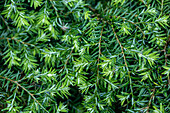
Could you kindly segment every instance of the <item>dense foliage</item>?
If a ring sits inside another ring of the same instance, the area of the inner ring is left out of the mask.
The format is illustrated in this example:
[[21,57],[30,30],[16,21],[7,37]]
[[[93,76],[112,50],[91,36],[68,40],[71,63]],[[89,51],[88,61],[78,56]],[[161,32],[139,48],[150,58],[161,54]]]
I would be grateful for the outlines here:
[[75,113],[117,113],[121,112],[136,113],[142,112],[165,113],[170,112],[170,77],[170,44],[170,35],[169,24],[170,4],[169,0],[78,0],[1,0],[0,3],[0,84],[0,112],[5,113],[39,113],[43,113],[47,112],[52,113],[66,112]]

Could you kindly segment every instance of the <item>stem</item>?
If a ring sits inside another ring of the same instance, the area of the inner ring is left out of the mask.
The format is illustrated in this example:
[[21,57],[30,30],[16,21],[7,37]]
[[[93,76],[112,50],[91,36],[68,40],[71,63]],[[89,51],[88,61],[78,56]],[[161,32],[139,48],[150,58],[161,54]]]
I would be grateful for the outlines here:
[[119,44],[120,45],[123,56],[126,68],[128,72],[129,79],[130,83],[130,87],[132,96],[133,99],[133,90],[131,78],[129,69],[128,68],[128,67],[125,55],[123,49],[124,48],[119,40],[117,35],[114,29],[111,24],[107,21],[107,23],[111,26],[112,30],[113,31],[117,41]]
[[140,1],[147,7],[149,6],[143,2],[145,1],[141,0],[138,0]]
[[[137,25],[135,25],[137,24],[133,22],[129,20],[128,20],[125,18],[119,16],[115,16],[116,18],[120,18],[124,20],[125,22],[125,20],[137,27],[142,33],[143,35],[143,40],[145,37],[145,35],[141,28]],[[102,19],[103,20],[105,19],[97,16],[99,16],[102,14],[96,14],[97,17]],[[112,17],[114,16],[109,16]],[[93,11],[93,10],[92,9],[92,11]],[[136,16],[137,16],[137,15],[136,14]]]
[[87,7],[94,12],[97,11],[95,9],[88,5],[84,6]]
[[73,46],[71,51],[69,55],[70,55],[67,59],[64,66],[63,65],[62,70],[59,74],[61,74],[65,67],[65,65],[67,65],[69,59],[74,49],[74,46]]
[[161,14],[163,14],[163,6],[164,0],[162,0],[161,5]]
[[152,100],[153,96],[154,98],[155,89],[154,87],[153,92],[150,98],[149,103],[147,107],[147,112],[145,113],[149,113],[149,108],[151,104]]
[[1,39],[6,39],[9,43],[9,40],[15,40],[17,42],[21,42],[19,43],[25,44],[31,46],[31,45],[34,46],[33,44],[28,43],[15,39],[14,37],[10,38],[5,38],[4,37],[0,38]]
[[0,15],[1,18],[7,27],[8,30],[10,30],[10,29],[7,22],[6,22],[4,18]]
[[53,0],[50,0],[50,2],[56,13],[58,18],[59,18],[58,12],[57,11],[53,3],[52,4]]
[[[101,42],[103,30],[104,25],[103,24],[102,29],[100,34],[99,45],[99,50],[98,61],[97,59],[98,63],[99,64],[99,62],[100,58],[99,60],[101,53]],[[97,66],[97,79],[98,79],[99,75],[99,66],[98,64]],[[96,84],[98,84],[98,80],[97,81],[96,79]]]
[[[128,66],[126,62],[125,53],[124,55],[123,47],[120,41],[119,40],[117,35],[113,27],[110,28],[112,28],[112,32],[113,31],[117,41],[119,44],[120,45],[123,56],[125,62],[125,66],[126,66],[128,73],[129,71]],[[111,25],[107,20],[107,22],[111,27]]]
[[34,96],[32,93],[31,93],[25,88],[18,83],[18,82],[8,78],[1,76],[0,77],[1,78],[5,79],[14,83],[18,86],[20,87],[30,95],[34,100],[35,101],[42,107],[42,109],[48,113],[49,113],[38,101]]
[[129,20],[128,20],[125,18],[117,16],[114,17],[120,18],[127,21],[135,26],[141,31],[143,35],[143,40],[145,37],[145,35],[141,28],[138,26],[133,22]]

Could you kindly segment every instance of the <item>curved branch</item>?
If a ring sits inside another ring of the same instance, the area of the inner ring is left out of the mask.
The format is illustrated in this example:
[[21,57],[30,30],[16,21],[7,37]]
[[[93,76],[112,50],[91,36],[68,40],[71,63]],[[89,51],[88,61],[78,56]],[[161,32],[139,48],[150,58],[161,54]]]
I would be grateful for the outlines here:
[[[112,28],[112,32],[113,31],[117,41],[119,44],[120,45],[123,56],[125,64],[126,67],[129,72],[128,66],[126,62],[127,62],[125,56],[123,49],[124,48],[119,40],[117,35],[113,27],[110,28]],[[111,25],[107,20],[107,22],[111,27]]]
[[67,65],[68,61],[69,60],[71,55],[72,53],[74,49],[74,46],[73,46],[71,51],[70,54],[69,53],[70,56],[69,55],[67,59],[65,63],[65,64],[62,68],[61,72],[59,72],[60,75],[65,68],[65,65]]
[[53,3],[52,4],[53,0],[50,0],[50,2],[55,11],[57,15],[57,17],[59,17],[58,13]]
[[18,82],[8,78],[1,76],[0,77],[1,78],[5,79],[14,83],[18,86],[20,87],[30,95],[42,108],[42,109],[48,113],[49,113],[38,101],[34,96],[32,93],[31,93],[25,88],[18,83]]
[[143,35],[143,40],[145,37],[145,35],[141,28],[138,26],[133,22],[129,20],[128,20],[125,18],[117,16],[114,17],[120,18],[127,21],[135,26],[141,31]]
[[149,6],[143,2],[145,1],[141,0],[138,0],[140,1],[147,7]]
[[0,15],[1,18],[7,27],[8,30],[10,30],[10,29],[7,22],[6,22],[4,18]]
[[17,42],[21,42],[19,43],[25,44],[31,46],[31,45],[34,46],[33,44],[27,43],[14,38],[15,37],[9,38],[5,38],[4,37],[0,38],[1,39],[6,39],[7,41],[11,40],[15,40]]
[[129,71],[126,59],[123,49],[124,48],[119,40],[119,39],[114,29],[111,24],[111,22],[110,24],[107,20],[106,22],[111,26],[112,30],[113,31],[117,41],[119,44],[120,45],[123,56],[126,68],[127,68],[129,79],[130,83],[130,87],[132,96],[133,99],[133,90],[131,78],[130,71]]
[[[99,52],[98,59],[97,60],[99,65],[99,59],[101,54],[101,41],[103,32],[103,28],[104,26],[103,24],[102,29],[100,34],[99,45]],[[97,79],[98,79],[99,75],[99,66],[98,64],[97,66]],[[97,81],[96,79],[96,83],[98,83],[98,80]]]

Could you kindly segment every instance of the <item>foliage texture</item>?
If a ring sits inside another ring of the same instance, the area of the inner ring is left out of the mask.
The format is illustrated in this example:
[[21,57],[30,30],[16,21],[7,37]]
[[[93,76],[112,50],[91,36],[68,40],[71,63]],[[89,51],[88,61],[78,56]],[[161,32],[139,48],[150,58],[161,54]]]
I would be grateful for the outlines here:
[[116,113],[120,112],[137,113],[143,112],[150,113],[166,113],[170,112],[170,77],[170,44],[170,35],[169,24],[170,4],[169,0],[78,0],[1,0],[0,3],[0,84],[0,111],[3,113],[57,113],[63,112],[78,113]]

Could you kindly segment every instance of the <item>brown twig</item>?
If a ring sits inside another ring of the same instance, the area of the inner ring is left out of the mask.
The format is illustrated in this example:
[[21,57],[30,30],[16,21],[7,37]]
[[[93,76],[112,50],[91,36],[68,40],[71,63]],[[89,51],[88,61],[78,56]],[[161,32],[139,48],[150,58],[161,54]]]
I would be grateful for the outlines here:
[[50,0],[50,2],[52,5],[52,6],[54,9],[57,15],[57,17],[59,17],[58,13],[53,3],[52,4],[53,0]]
[[15,40],[17,42],[21,42],[19,43],[25,44],[30,46],[34,44],[32,44],[21,41],[17,39],[14,38],[16,37],[9,38],[5,38],[3,37],[1,38],[0,39],[6,39],[9,43],[9,40]]
[[[119,16],[115,16],[116,18],[119,18],[124,20],[125,22],[125,20],[137,27],[142,33],[143,35],[143,40],[145,37],[145,35],[142,29],[137,25],[135,25],[137,24],[133,22],[129,20],[128,20],[125,18]],[[101,15],[102,14],[95,14],[97,17]],[[99,17],[99,18],[104,19],[104,18]],[[114,17],[114,16],[110,16],[110,17]],[[136,14],[135,16],[137,16]],[[92,11],[93,11],[93,10],[92,9]]]
[[64,14],[64,18],[66,18],[66,16],[74,12],[72,11],[73,12],[70,11]]
[[137,27],[142,33],[143,34],[143,38],[145,38],[145,35],[141,28],[138,26],[133,22],[129,20],[128,20],[125,18],[119,16],[115,16],[115,17],[123,19],[125,22],[125,20]]
[[10,30],[10,29],[7,23],[4,18],[0,15],[1,18],[7,27],[8,30]]
[[35,101],[43,108],[43,110],[47,112],[48,113],[49,113],[39,102],[34,96],[32,93],[31,93],[25,88],[18,83],[18,82],[8,78],[1,76],[0,77],[4,79],[5,79],[14,83],[18,86],[20,87],[30,95],[34,100]]
[[149,108],[151,104],[152,98],[154,97],[155,89],[156,88],[154,88],[151,96],[149,102],[148,106],[145,108],[147,108],[147,112],[145,113],[149,113]]
[[146,113],[149,113],[149,108],[151,104],[151,101],[154,96],[155,90],[155,88],[151,90],[153,90],[153,91],[151,96],[149,100],[149,102],[147,106],[141,109],[142,110],[147,109]]
[[162,0],[161,5],[161,14],[163,14],[163,4],[164,0]]
[[94,12],[97,11],[95,9],[88,5],[84,6],[87,7]]
[[103,30],[104,25],[103,24],[102,29],[100,34],[99,47],[99,56],[101,53],[101,42]]
[[67,64],[70,57],[74,49],[74,47],[73,47],[69,55],[70,55],[67,59],[65,63],[65,66]]
[[3,54],[1,50],[0,53],[1,54]]
[[67,60],[66,60],[65,64],[62,68],[62,71],[58,74],[62,74],[60,73],[64,70],[65,66],[66,65],[67,65],[68,61],[72,53],[74,49],[74,47],[73,47],[70,53],[70,55],[69,53],[70,56],[68,56]]
[[[103,24],[102,29],[100,34],[99,45],[99,50],[98,61],[97,59],[98,63],[99,64],[99,61],[101,53],[101,41],[103,32],[103,28],[104,26]],[[98,64],[97,66],[97,79],[99,75],[99,66]],[[97,81],[96,80],[96,82],[97,82]]]
[[52,4],[53,0],[50,0],[52,5],[52,6],[56,12],[57,12],[57,11],[53,3]]
[[133,91],[131,78],[129,69],[128,68],[128,67],[125,55],[123,49],[124,48],[119,40],[119,39],[116,33],[114,28],[112,27],[111,22],[110,24],[107,20],[106,22],[111,26],[112,30],[113,31],[117,41],[119,44],[120,45],[123,56],[126,68],[128,72],[129,79],[130,83],[130,87],[132,96],[133,98]]
[[140,1],[147,7],[149,6],[143,2],[145,1],[141,0],[138,0]]
[[[119,40],[117,35],[113,27],[110,28],[112,28],[112,32],[113,31],[117,41],[119,44],[120,45],[123,56],[125,64],[126,67],[129,72],[128,68],[128,64],[127,66],[125,55],[123,49],[123,47],[120,41]],[[112,26],[108,21],[106,22],[111,26]]]

